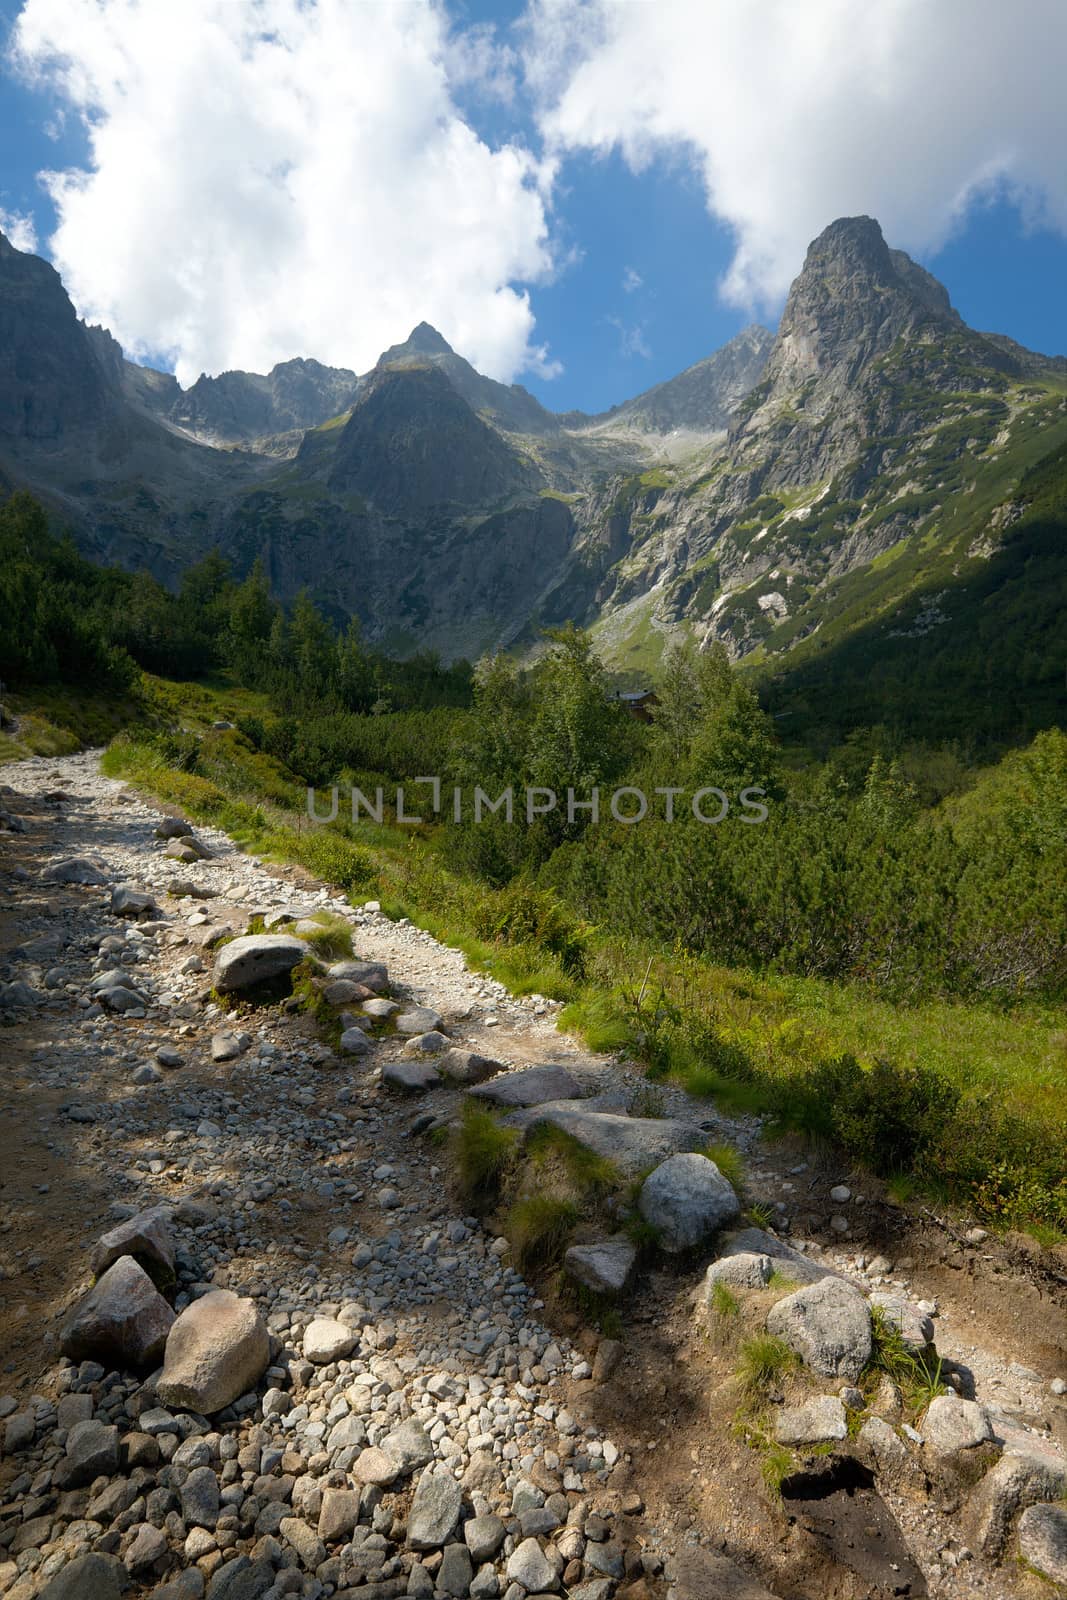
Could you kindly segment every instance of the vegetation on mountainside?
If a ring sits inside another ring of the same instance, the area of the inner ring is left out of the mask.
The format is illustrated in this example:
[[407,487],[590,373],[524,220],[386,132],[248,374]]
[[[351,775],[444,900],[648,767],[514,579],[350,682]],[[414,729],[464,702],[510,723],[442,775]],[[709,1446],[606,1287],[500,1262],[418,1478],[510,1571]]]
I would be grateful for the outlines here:
[[[858,730],[822,760],[777,746],[773,724],[721,653],[670,652],[660,675],[655,721],[637,724],[617,701],[586,635],[564,630],[529,671],[503,658],[446,670],[428,658],[398,665],[365,650],[353,631],[339,635],[305,598],[282,613],[258,570],[237,585],[216,556],[188,572],[178,595],[83,562],[47,537],[31,501],[19,496],[0,514],[0,617],[5,677],[53,685],[88,671],[115,695],[140,694],[139,726],[113,743],[105,765],[226,829],[250,849],[302,862],[325,879],[430,927],[513,987],[558,995],[595,1045],[632,1051],[653,1077],[674,1075],[694,1091],[774,1114],[781,1123],[830,1139],[881,1174],[911,1173],[996,1220],[1067,1229],[1064,1004],[1067,983],[1067,738],[1051,729],[986,772],[973,770],[962,747],[909,745],[891,725]],[[382,825],[341,809],[330,825],[312,825],[305,811],[306,784],[383,789]],[[612,819],[609,797],[622,786],[649,796],[649,814],[638,826]],[[718,825],[696,821],[689,799],[706,786],[724,790],[731,809]],[[474,786],[495,800],[510,787],[517,798],[513,824],[500,812],[471,823]],[[527,786],[556,789],[560,803],[525,824],[520,799]],[[743,787],[765,789],[768,820],[752,826],[736,803]],[[198,683],[140,677],[135,663],[196,670]],[[393,799],[398,782],[423,823],[399,824]],[[438,775],[446,800],[438,816],[416,778]],[[601,788],[601,817],[565,804],[568,786],[579,803]],[[459,826],[447,800],[453,785],[466,797]],[[674,822],[656,790],[678,790]]]

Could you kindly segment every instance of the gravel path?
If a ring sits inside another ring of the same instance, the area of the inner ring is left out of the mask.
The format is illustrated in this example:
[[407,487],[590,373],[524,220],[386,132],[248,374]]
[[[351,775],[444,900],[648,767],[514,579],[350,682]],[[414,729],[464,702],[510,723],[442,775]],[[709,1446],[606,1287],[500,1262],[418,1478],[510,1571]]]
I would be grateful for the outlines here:
[[[244,855],[218,830],[197,830],[212,858],[188,866],[166,858],[154,831],[161,815],[100,774],[90,754],[25,762],[5,773],[20,794],[25,832],[0,835],[12,844],[12,908],[0,921],[11,977],[32,984],[46,1000],[4,1031],[4,1109],[15,1112],[0,1245],[0,1344],[12,1397],[0,1401],[7,1443],[0,1469],[0,1595],[16,1600],[42,1595],[90,1551],[117,1558],[136,1591],[179,1596],[329,1595],[524,1596],[542,1589],[586,1600],[675,1594],[696,1596],[672,1567],[678,1523],[647,1515],[640,1444],[590,1424],[584,1400],[603,1383],[618,1352],[586,1331],[567,1336],[546,1326],[538,1294],[507,1261],[506,1246],[453,1203],[440,1149],[418,1133],[456,1110],[462,1094],[443,1086],[416,1100],[383,1086],[380,1071],[405,1050],[396,1037],[349,1061],[323,1043],[308,1018],[274,1006],[235,1025],[210,998],[210,929],[242,930],[252,915],[330,910],[352,922],[358,957],[387,963],[394,995],[434,1008],[455,1042],[510,1066],[558,1062],[624,1111],[641,1083],[623,1064],[590,1053],[557,1031],[553,1001],[515,997],[427,934]],[[207,1420],[159,1408],[150,1386],[58,1359],[57,1328],[91,1283],[91,1245],[113,1224],[160,1203],[172,1208],[180,1311],[209,1289],[227,1288],[256,1302],[273,1339],[268,1383]],[[752,1191],[788,1226],[814,1205],[833,1212],[823,1175],[760,1144],[758,1119],[722,1117],[672,1086],[660,1090],[663,1113],[701,1122],[709,1138],[735,1143],[749,1156]],[[1046,1435],[1025,1417],[1048,1406],[1050,1377],[975,1346],[972,1328],[940,1321],[938,1348],[968,1364],[983,1395],[1005,1397],[999,1427]],[[74,1418],[87,1415],[137,1440],[121,1471],[55,1492]],[[412,1546],[412,1491],[432,1493],[437,1474],[463,1490],[463,1513]],[[923,1291],[915,1280],[844,1245],[824,1259],[859,1282]],[[416,1464],[391,1477],[377,1457],[401,1423],[418,1423],[428,1442]],[[115,1013],[91,998],[91,979],[120,966],[148,1003]],[[126,882],[157,897],[165,914],[143,922],[118,920],[108,908],[109,886]],[[42,882],[40,868],[76,855],[98,859],[107,888]],[[311,1323],[325,1319],[350,1332],[341,1354],[308,1360]],[[229,1063],[212,1059],[213,1035],[247,1026],[249,1042]],[[356,1494],[356,1524],[345,1522],[330,1494]],[[69,1596],[108,1596],[82,1578]],[[465,1538],[462,1520],[488,1519]],[[199,892],[169,899],[176,882]]]

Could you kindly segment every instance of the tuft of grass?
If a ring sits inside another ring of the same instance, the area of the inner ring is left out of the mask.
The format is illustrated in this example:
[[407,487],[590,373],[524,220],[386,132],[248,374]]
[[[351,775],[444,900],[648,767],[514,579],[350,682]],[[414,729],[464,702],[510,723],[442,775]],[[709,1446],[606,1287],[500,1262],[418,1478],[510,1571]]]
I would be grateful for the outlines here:
[[658,1248],[661,1240],[661,1232],[655,1225],[649,1222],[637,1212],[632,1212],[626,1219],[622,1229],[629,1239],[640,1252],[647,1252]]
[[880,1305],[871,1305],[872,1353],[867,1372],[882,1372],[888,1375],[900,1391],[905,1409],[913,1416],[922,1413],[934,1398],[947,1392],[947,1386],[942,1379],[942,1361],[938,1356],[931,1366],[907,1347],[900,1332]]
[[745,1177],[743,1159],[736,1147],[722,1143],[711,1143],[704,1150],[705,1156],[712,1161],[738,1194],[742,1192]]
[[721,1318],[734,1318],[738,1316],[740,1308],[740,1301],[727,1284],[721,1281],[716,1281],[712,1286],[710,1301],[710,1308]]
[[761,1452],[760,1471],[763,1482],[774,1499],[781,1500],[781,1484],[793,1472],[793,1454],[784,1446],[775,1443],[767,1445]]
[[767,1287],[785,1292],[789,1292],[797,1288],[797,1283],[779,1269],[773,1267]]
[[579,1208],[572,1201],[545,1194],[522,1196],[509,1209],[504,1225],[504,1231],[514,1250],[520,1266],[523,1270],[555,1263],[561,1255],[580,1216]]
[[315,912],[312,919],[318,926],[316,931],[307,930],[297,934],[321,960],[327,961],[349,958],[353,955],[352,927],[345,918],[337,914],[324,911]]
[[460,1191],[466,1203],[477,1210],[488,1210],[498,1198],[505,1177],[514,1162],[519,1141],[518,1132],[503,1127],[491,1112],[469,1100],[464,1106],[460,1125],[454,1137],[454,1145]]
[[763,1333],[744,1341],[740,1347],[737,1375],[742,1391],[749,1400],[761,1399],[770,1389],[780,1384],[788,1374],[796,1370],[800,1364],[799,1357],[783,1340]]
[[748,1224],[766,1231],[773,1227],[775,1215],[774,1209],[771,1205],[761,1202],[755,1202],[746,1207],[745,1218]]

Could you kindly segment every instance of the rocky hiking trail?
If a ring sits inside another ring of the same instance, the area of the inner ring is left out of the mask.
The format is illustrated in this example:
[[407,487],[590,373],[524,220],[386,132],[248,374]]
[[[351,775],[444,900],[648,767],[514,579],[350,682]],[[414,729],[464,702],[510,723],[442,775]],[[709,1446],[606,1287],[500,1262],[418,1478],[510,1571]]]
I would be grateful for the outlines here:
[[[874,1185],[793,1144],[763,1142],[757,1118],[730,1118],[560,1034],[552,1001],[515,998],[420,930],[351,904],[301,871],[255,862],[214,829],[191,830],[100,772],[94,752],[6,768],[0,803],[0,1583],[4,1600],[111,1600],[122,1593],[232,1600],[264,1596],[562,1596],[580,1600],[861,1600],[885,1595],[1023,1597],[1059,1594],[1067,1582],[1067,1333],[1061,1284],[1035,1246],[905,1214]],[[560,1275],[522,1276],[498,1216],[472,1217],[457,1196],[446,1132],[474,1094],[524,1137],[547,1124],[613,1161],[628,1189],[615,1198],[615,1231],[584,1217]],[[351,924],[355,956],[312,979],[317,1015],[287,997],[288,977],[324,910]],[[935,1371],[934,1341],[947,1391],[918,1411],[886,1370],[871,1373],[873,1303],[877,1322]],[[763,1376],[758,1400],[739,1383],[745,1338],[767,1331],[795,1361]],[[703,1149],[709,1142],[735,1144],[747,1162],[745,1202],[775,1223],[756,1229]],[[617,1326],[596,1300],[566,1292],[565,1279],[619,1292]],[[639,1255],[622,1221],[634,1203],[657,1245]],[[776,1494],[764,1468],[784,1456]]]

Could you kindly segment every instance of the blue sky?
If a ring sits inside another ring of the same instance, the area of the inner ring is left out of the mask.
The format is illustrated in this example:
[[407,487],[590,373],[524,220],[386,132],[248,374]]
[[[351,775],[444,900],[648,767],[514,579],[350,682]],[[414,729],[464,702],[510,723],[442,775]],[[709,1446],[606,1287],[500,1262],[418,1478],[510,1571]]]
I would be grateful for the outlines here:
[[[913,197],[903,149],[900,171],[884,170],[872,155],[869,194],[860,157],[851,169],[813,151],[810,196],[795,200],[805,172],[772,174],[768,194],[748,201],[765,179],[766,155],[746,186],[746,147],[735,145],[717,191],[708,176],[724,139],[696,105],[685,122],[684,59],[663,55],[663,102],[635,116],[627,76],[650,46],[618,25],[615,43],[545,87],[518,63],[532,36],[525,6],[493,0],[457,0],[446,13],[454,38],[487,41],[492,70],[453,74],[425,137],[427,156],[444,123],[474,136],[479,147],[426,233],[441,255],[442,272],[396,286],[413,257],[412,232],[394,236],[387,184],[354,232],[322,246],[339,272],[333,316],[317,321],[292,285],[322,283],[324,257],[308,258],[306,217],[290,243],[289,288],[266,285],[260,306],[252,286],[265,258],[256,215],[222,196],[221,226],[202,210],[206,172],[165,169],[185,162],[190,138],[176,113],[172,144],[160,132],[156,173],[122,172],[122,128],[132,154],[138,93],[149,119],[161,93],[151,63],[120,106],[103,89],[86,103],[47,65],[49,37],[73,38],[74,60],[92,65],[102,33],[79,0],[32,0],[38,64],[47,79],[34,89],[8,67],[0,84],[0,211],[31,217],[42,254],[55,257],[82,312],[113,327],[132,354],[191,376],[226,365],[263,366],[286,355],[311,354],[361,369],[424,315],[484,368],[517,378],[553,409],[601,410],[684,368],[722,344],[751,320],[775,323],[784,284],[801,263],[804,240],[840,212],[866,210],[884,220],[889,242],[908,248],[944,282],[965,320],[1051,354],[1067,353],[1067,244],[1055,181],[1025,148],[964,207],[948,203],[970,170],[989,170],[981,123],[966,142],[946,132],[941,187],[916,180]],[[351,151],[345,194],[376,187],[397,150],[394,186],[415,180],[423,146],[412,149],[407,126],[374,124],[352,135],[347,105],[338,105],[335,137],[371,148]],[[169,184],[184,204],[152,221],[161,252],[181,252],[192,238],[205,255],[182,274],[161,278],[137,218]],[[46,169],[89,172],[95,186],[83,200],[64,197],[61,216],[37,176]],[[724,296],[723,282],[737,265],[739,240],[768,251],[772,263],[745,280],[753,292]],[[549,179],[500,180],[509,144],[538,162],[551,150],[557,166]],[[85,114],[117,131],[110,155],[93,157],[84,129]],[[827,135],[823,109],[814,102],[789,111],[800,134]],[[311,221],[330,216],[330,194],[308,158]],[[468,193],[482,195],[481,209],[454,238],[448,232]],[[374,69],[397,73],[401,99],[411,39]],[[227,217],[232,215],[233,281],[240,284],[240,307],[227,303]],[[0,20],[7,36],[22,7],[0,0]],[[367,275],[353,306],[346,286],[347,269]],[[344,42],[358,68],[364,40],[351,32]],[[511,84],[509,97],[492,89],[501,71]],[[1032,129],[1034,151],[1048,131],[1047,120]],[[785,128],[781,161],[796,165]],[[498,237],[513,226],[516,241],[504,251]],[[223,177],[241,187],[237,162]],[[434,39],[426,33],[426,63],[434,60]],[[789,225],[777,230],[776,202]],[[219,0],[241,11],[246,0]]]

